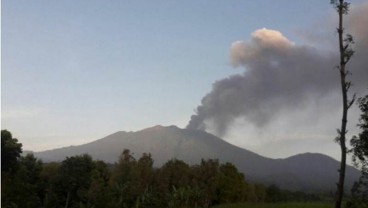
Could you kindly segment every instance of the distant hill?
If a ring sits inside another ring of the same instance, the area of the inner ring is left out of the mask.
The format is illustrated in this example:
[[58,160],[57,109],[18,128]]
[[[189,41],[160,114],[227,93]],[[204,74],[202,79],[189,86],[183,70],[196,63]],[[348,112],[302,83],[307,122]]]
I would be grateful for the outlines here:
[[[211,134],[199,130],[183,129],[173,126],[166,127],[160,126],[156,126],[135,132],[117,132],[104,138],[83,145],[67,147],[34,153],[36,157],[41,158],[44,162],[57,161],[61,161],[70,156],[86,153],[90,154],[95,159],[103,160],[106,162],[112,163],[116,162],[124,149],[129,149],[137,159],[144,153],[151,153],[155,162],[155,166],[160,166],[170,159],[175,158],[183,160],[189,164],[194,164],[199,163],[202,159],[212,159],[217,158],[222,162],[230,162],[236,165],[239,170],[244,173],[247,179],[253,181],[268,184],[274,184],[284,189],[292,190],[313,191],[319,191],[323,192],[335,190],[338,175],[337,170],[339,166],[339,162],[325,155],[321,154],[306,153],[294,156],[284,159],[272,159],[264,157],[252,152],[233,145]],[[346,184],[351,185],[359,176],[359,172],[348,165],[346,175]]]

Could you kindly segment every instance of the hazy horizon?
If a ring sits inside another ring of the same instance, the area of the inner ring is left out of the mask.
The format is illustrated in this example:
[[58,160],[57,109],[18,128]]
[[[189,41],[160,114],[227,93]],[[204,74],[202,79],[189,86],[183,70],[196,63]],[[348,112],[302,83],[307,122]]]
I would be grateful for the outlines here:
[[[271,158],[285,158],[299,153],[310,152],[322,153],[338,159],[340,150],[334,139],[341,120],[341,103],[338,73],[334,68],[337,64],[337,38],[336,31],[337,15],[329,1],[234,1],[230,2],[196,1],[112,1],[108,3],[96,0],[86,1],[2,0],[1,127],[10,131],[23,145],[23,150],[39,151],[91,142],[119,131],[137,131],[157,125],[169,126],[174,125],[183,128],[202,129],[219,137],[232,144]],[[354,84],[350,94],[356,92],[358,97],[367,94],[368,84],[367,58],[368,48],[368,2],[361,0],[351,1],[351,10],[346,20],[346,31],[354,36],[356,53],[348,66],[352,73],[349,78]],[[356,126],[360,112],[354,104],[349,117],[349,138],[358,132]]]

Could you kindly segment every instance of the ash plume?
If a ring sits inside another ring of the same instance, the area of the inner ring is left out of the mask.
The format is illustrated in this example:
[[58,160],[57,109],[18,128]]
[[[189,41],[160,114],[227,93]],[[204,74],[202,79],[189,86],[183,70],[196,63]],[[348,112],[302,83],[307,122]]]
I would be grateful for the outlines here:
[[[338,58],[337,50],[333,51],[324,51],[308,45],[297,45],[290,41],[279,31],[267,29],[260,29],[252,33],[250,41],[237,41],[232,44],[230,50],[230,57],[233,67],[240,67],[244,69],[243,74],[234,75],[215,82],[212,87],[212,91],[202,98],[201,105],[196,108],[196,113],[192,116],[186,128],[206,130],[210,127],[219,136],[223,136],[235,119],[242,118],[250,122],[255,126],[261,128],[269,124],[277,116],[284,112],[302,110],[307,103],[316,102],[320,98],[339,92],[340,88],[338,73],[335,68]],[[368,87],[368,60],[366,56],[368,49],[367,41],[368,33],[368,18],[360,18],[368,13],[368,3],[358,9],[354,10],[349,21],[349,28],[356,39],[354,49],[356,53],[351,62],[352,64],[348,66],[353,75],[348,78],[354,82],[354,90],[359,92]],[[336,38],[332,32],[331,38]]]

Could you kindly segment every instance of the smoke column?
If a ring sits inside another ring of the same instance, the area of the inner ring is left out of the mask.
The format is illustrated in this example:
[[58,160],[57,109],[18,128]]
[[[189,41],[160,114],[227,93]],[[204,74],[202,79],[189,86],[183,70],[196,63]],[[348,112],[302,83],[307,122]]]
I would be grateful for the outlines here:
[[[330,52],[319,50],[311,46],[303,45],[298,46],[286,38],[281,32],[264,28],[254,31],[251,35],[250,41],[237,41],[231,44],[230,57],[233,66],[243,68],[244,72],[215,82],[212,87],[212,91],[203,97],[194,115],[192,115],[187,128],[205,130],[211,127],[216,135],[223,136],[236,118],[243,118],[257,127],[261,128],[269,124],[280,112],[302,110],[306,102],[313,102],[332,93],[338,93],[340,89],[338,72],[335,68],[338,59],[337,50]],[[368,86],[368,43],[368,22],[368,17],[362,19],[362,16],[368,16],[368,4],[365,4],[352,12],[348,24],[356,43],[354,50],[357,52],[353,57],[348,69],[354,74],[348,78],[353,81],[355,92],[363,92]],[[331,31],[331,38],[336,38]]]

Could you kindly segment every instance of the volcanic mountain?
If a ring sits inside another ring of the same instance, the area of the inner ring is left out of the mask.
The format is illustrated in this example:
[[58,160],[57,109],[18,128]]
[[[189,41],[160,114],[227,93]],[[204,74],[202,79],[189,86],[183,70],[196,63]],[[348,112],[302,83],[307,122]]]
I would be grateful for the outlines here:
[[[157,167],[174,158],[182,160],[189,164],[197,164],[203,159],[219,159],[220,163],[229,162],[235,164],[240,171],[244,173],[247,179],[251,181],[267,184],[274,184],[284,189],[292,190],[313,191],[318,191],[323,192],[335,190],[335,184],[338,178],[337,170],[339,166],[339,162],[325,155],[321,154],[308,153],[296,155],[285,159],[275,159],[267,158],[247,150],[233,145],[211,134],[199,130],[185,129],[181,129],[175,126],[157,126],[134,132],[128,132],[120,131],[98,140],[83,145],[67,147],[34,153],[36,157],[41,158],[44,162],[57,161],[62,161],[67,157],[87,153],[95,159],[102,160],[109,163],[115,163],[124,149],[129,149],[137,159],[144,153],[151,153]],[[359,176],[359,171],[348,165],[346,175],[346,183],[350,186]]]

